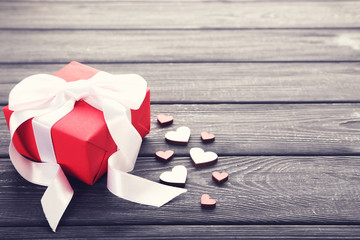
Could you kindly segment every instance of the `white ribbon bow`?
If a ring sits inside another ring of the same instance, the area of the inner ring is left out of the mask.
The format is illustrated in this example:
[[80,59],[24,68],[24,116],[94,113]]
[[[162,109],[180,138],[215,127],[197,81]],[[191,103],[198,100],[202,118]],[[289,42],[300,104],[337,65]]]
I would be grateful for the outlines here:
[[41,200],[43,210],[51,228],[54,232],[73,195],[73,191],[60,166],[57,164],[51,137],[51,128],[55,123],[72,110],[76,101],[83,100],[92,106],[102,111],[109,131],[118,148],[116,152],[108,158],[108,189],[114,194],[122,198],[139,203],[154,206],[161,206],[187,190],[183,189],[167,186],[126,173],[133,170],[142,141],[141,137],[131,123],[131,109],[137,110],[141,105],[146,94],[147,82],[140,76],[135,74],[115,75],[104,72],[99,72],[88,80],[80,80],[73,82],[68,82],[56,76],[44,74],[33,75],[25,79],[14,87],[9,96],[9,109],[14,111],[10,119],[10,133],[12,138],[17,128],[25,121],[34,117],[33,122],[34,135],[42,163],[30,161],[18,153],[11,140],[9,150],[10,157],[15,168],[27,181],[48,187]]

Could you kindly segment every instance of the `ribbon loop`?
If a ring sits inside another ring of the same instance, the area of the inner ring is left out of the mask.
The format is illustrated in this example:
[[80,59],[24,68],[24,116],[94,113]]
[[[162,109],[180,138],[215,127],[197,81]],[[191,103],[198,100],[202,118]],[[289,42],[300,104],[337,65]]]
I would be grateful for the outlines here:
[[42,109],[49,106],[49,103],[64,86],[66,84],[65,80],[55,76],[46,74],[37,74],[28,77],[23,80],[14,87],[11,91],[9,95],[9,109],[13,111],[22,111],[32,109]]

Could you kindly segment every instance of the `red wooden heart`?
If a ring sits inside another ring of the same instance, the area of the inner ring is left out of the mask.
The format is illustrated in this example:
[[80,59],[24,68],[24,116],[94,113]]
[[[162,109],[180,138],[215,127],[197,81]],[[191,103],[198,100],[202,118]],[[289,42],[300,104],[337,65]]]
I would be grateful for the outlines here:
[[174,117],[169,115],[168,115],[161,114],[157,115],[157,120],[160,124],[162,126],[168,125],[172,123],[174,119]]
[[201,198],[201,207],[206,208],[215,208],[216,204],[216,200],[215,199],[211,199],[209,195],[207,194],[203,194]]
[[206,131],[202,131],[204,132],[201,132],[201,137],[202,141],[206,143],[213,142],[215,139],[215,135],[207,132]]
[[157,151],[156,154],[157,159],[164,161],[168,161],[169,160],[173,157],[174,153],[174,151],[172,150],[168,150],[166,151]]
[[216,171],[212,173],[212,176],[215,181],[219,183],[223,183],[227,181],[228,179],[229,174],[225,172],[223,172],[221,173]]

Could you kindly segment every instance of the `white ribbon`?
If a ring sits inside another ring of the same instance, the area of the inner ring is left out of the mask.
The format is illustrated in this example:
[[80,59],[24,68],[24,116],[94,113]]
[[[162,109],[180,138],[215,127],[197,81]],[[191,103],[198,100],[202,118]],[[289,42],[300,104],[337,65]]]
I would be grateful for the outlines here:
[[[83,100],[103,112],[106,124],[113,139],[119,149],[108,160],[108,172],[107,187],[111,192],[119,197],[138,203],[159,207],[186,191],[186,189],[171,187],[144,179],[127,173],[133,170],[142,141],[141,137],[131,123],[131,109],[137,110],[141,105],[146,94],[147,85],[145,80],[137,74],[115,75],[104,72],[99,72],[88,80],[80,80],[73,82],[68,82],[56,76],[44,74],[33,75],[25,79],[14,87],[9,96],[9,109],[14,111],[10,119],[10,129],[11,139],[9,150],[11,160],[16,169],[26,180],[39,185],[48,186],[41,200],[43,210],[51,228],[54,232],[73,195],[73,190],[61,168],[56,161],[51,135],[51,128],[55,123],[72,110],[76,101]],[[12,143],[12,138],[16,130],[22,123],[32,118],[35,139],[42,162],[33,162],[20,155]]]

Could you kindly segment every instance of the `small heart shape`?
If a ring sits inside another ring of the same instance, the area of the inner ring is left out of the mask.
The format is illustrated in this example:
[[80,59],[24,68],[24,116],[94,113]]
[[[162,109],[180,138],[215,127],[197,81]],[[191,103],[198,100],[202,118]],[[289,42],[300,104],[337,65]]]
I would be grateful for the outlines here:
[[216,204],[216,200],[215,199],[211,199],[209,195],[207,194],[203,194],[201,198],[201,207],[206,208],[215,208]]
[[187,176],[187,171],[186,167],[182,166],[183,165],[179,165],[172,168],[172,171],[163,172],[160,176],[160,181],[168,185],[180,187],[184,187],[185,185],[186,180]]
[[191,148],[190,151],[190,156],[192,160],[196,167],[201,166],[205,166],[210,165],[216,163],[218,156],[216,153],[208,151],[209,152],[204,152],[204,150],[200,148]]
[[189,141],[191,132],[190,128],[189,128],[185,126],[181,126],[183,127],[179,127],[176,131],[170,131],[166,133],[165,138],[168,142],[175,144],[187,145]]
[[203,142],[208,143],[213,142],[215,139],[215,135],[207,132],[206,131],[202,131],[204,132],[201,132],[201,138]]
[[169,160],[173,157],[174,153],[174,151],[172,150],[168,150],[166,151],[157,151],[156,154],[157,159],[164,161],[168,161]]
[[161,114],[157,115],[157,120],[161,126],[164,126],[169,125],[173,122],[174,118],[175,117],[168,115]]
[[215,181],[219,183],[223,183],[227,181],[228,179],[229,174],[225,172],[223,172],[221,173],[216,171],[212,173],[212,176]]

